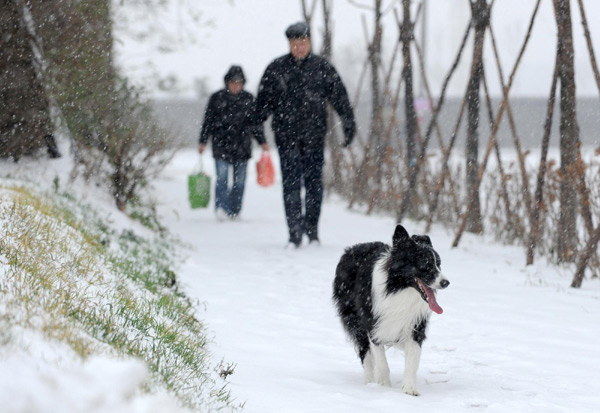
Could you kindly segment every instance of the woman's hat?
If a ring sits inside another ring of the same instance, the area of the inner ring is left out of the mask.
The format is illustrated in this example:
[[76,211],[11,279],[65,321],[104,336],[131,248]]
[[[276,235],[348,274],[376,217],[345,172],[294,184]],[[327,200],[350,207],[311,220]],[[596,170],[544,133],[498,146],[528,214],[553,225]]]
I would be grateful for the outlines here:
[[224,77],[225,82],[236,81],[240,81],[245,83],[246,80],[242,69],[241,66],[236,65],[232,65],[227,72]]

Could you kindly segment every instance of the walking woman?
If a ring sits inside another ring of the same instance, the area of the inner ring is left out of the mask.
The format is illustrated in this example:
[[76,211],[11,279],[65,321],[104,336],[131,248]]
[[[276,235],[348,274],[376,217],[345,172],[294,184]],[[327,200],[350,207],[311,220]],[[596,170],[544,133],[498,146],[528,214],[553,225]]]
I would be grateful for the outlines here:
[[[231,66],[224,78],[226,87],[216,92],[210,97],[204,116],[199,142],[199,153],[204,153],[208,139],[212,139],[212,150],[216,166],[215,209],[217,219],[222,220],[227,218],[234,219],[238,218],[241,210],[246,178],[247,162],[251,157],[252,143],[250,139],[254,138],[266,152],[269,148],[265,140],[263,126],[253,122],[255,100],[252,94],[244,90],[245,78],[242,68],[238,66]],[[230,186],[229,177],[231,170],[233,179]]]

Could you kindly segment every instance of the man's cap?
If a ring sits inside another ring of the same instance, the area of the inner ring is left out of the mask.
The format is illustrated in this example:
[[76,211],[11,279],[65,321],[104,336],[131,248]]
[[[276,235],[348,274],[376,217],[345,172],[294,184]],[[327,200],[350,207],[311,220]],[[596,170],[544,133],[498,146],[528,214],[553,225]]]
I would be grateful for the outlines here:
[[285,33],[288,39],[310,37],[310,27],[304,22],[299,22],[289,26],[286,30]]
[[225,82],[236,81],[240,81],[245,83],[245,77],[242,69],[241,66],[236,65],[232,65],[227,72],[224,77]]

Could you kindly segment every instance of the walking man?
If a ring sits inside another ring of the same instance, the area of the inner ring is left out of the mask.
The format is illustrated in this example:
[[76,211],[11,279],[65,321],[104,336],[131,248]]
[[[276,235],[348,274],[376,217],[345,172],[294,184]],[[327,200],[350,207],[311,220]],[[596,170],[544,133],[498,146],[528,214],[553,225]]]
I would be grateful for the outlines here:
[[[318,229],[323,193],[322,173],[324,161],[324,143],[327,127],[326,101],[330,102],[342,121],[346,147],[352,142],[356,129],[353,111],[344,85],[332,64],[311,52],[310,28],[306,23],[301,22],[289,26],[285,33],[289,41],[290,53],[275,59],[267,68],[261,80],[257,97],[257,111],[259,119],[263,122],[272,114],[272,127],[279,153],[283,186],[283,196],[287,223],[289,231],[289,245],[298,248],[301,244],[305,233],[310,243],[319,243]],[[305,190],[305,198],[303,203],[301,193],[303,186]]]
[[[238,66],[231,66],[224,78],[226,87],[216,92],[210,97],[205,113],[199,141],[199,152],[203,154],[208,140],[212,137],[212,152],[215,159],[216,169],[215,204],[217,219],[222,220],[227,218],[236,219],[240,214],[246,178],[247,162],[251,157],[251,151],[252,147],[251,138],[255,139],[267,152],[269,148],[265,140],[262,125],[256,125],[254,121],[254,97],[248,92],[244,91],[245,78],[242,68]],[[230,171],[232,171],[233,180],[230,187],[229,182]]]

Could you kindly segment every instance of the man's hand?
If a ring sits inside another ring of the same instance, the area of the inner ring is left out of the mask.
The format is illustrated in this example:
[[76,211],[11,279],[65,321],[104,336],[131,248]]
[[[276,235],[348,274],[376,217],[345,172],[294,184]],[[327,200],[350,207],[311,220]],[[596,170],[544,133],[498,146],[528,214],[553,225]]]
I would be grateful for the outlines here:
[[344,147],[349,147],[353,140],[356,132],[355,124],[353,123],[349,123],[351,124],[344,125],[343,130],[344,128],[344,132],[345,138]]
[[206,145],[204,144],[199,144],[199,146],[198,150],[201,155],[204,151],[206,147]]

